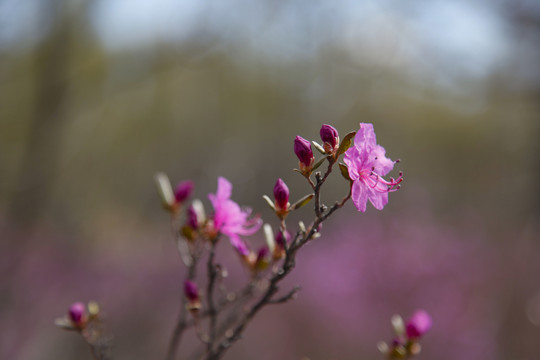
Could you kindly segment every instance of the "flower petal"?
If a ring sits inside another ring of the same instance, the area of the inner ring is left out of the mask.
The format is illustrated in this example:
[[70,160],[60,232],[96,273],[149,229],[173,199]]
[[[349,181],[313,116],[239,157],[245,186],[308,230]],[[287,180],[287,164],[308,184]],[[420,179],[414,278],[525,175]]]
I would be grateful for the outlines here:
[[367,194],[368,197],[370,201],[376,209],[381,210],[385,207],[384,206],[388,203],[388,192],[385,191],[381,192],[374,188],[368,187]]
[[365,212],[368,199],[368,186],[361,181],[361,178],[354,181],[352,188],[352,200],[357,209],[362,212]]

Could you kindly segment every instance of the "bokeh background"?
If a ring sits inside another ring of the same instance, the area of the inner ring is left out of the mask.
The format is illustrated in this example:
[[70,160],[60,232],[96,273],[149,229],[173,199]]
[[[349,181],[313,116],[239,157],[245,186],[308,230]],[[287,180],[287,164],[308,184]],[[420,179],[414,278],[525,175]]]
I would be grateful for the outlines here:
[[[374,122],[378,140],[405,173],[405,183],[381,213],[371,207],[362,215],[350,204],[324,225],[324,236],[302,251],[288,285],[301,284],[303,288],[295,302],[267,309],[250,325],[244,339],[227,354],[227,359],[378,359],[376,341],[391,339],[389,319],[395,312],[407,316],[420,307],[433,315],[434,329],[424,338],[421,359],[530,360],[539,358],[540,322],[539,154],[540,76],[540,3],[533,0],[350,0],[346,1],[146,0],[1,0],[0,11],[0,359],[90,359],[85,346],[76,336],[52,325],[74,301],[98,300],[106,315],[108,331],[113,334],[115,359],[158,359],[164,356],[166,344],[177,314],[183,268],[173,245],[168,216],[161,210],[153,182],[154,172],[165,171],[173,181],[194,179],[197,196],[207,202],[207,193],[215,191],[217,176],[226,176],[234,185],[233,200],[249,205],[269,222],[276,223],[260,195],[270,194],[277,177],[284,179],[297,199],[309,190],[301,177],[290,170],[298,164],[291,147],[295,134],[316,141],[321,123],[333,124],[342,134],[358,128],[358,122]],[[347,186],[337,175],[323,198],[329,202],[342,197]],[[241,282],[248,278],[237,263],[230,262],[231,273]],[[224,254],[232,252],[225,240],[219,247]],[[294,219],[309,218],[308,208]]]

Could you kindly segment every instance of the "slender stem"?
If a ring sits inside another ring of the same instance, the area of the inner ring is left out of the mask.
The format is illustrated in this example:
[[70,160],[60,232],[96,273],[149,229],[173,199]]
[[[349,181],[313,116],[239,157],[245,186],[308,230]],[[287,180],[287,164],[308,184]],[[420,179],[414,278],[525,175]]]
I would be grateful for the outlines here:
[[[168,360],[174,360],[184,331],[190,324],[187,319],[188,311],[186,307],[186,298],[184,293],[181,298],[180,310],[177,322],[170,339],[167,353],[165,359]],[[184,283],[188,280],[194,280],[196,273],[196,267],[198,258],[193,258],[193,262],[191,264],[188,268],[188,272],[185,278]]]
[[213,345],[216,339],[217,317],[218,314],[216,308],[213,295],[216,281],[217,273],[217,268],[214,263],[216,242],[212,242],[210,252],[207,263],[207,274],[208,278],[207,291],[207,302],[209,318],[209,329],[207,347],[207,352],[210,353]]

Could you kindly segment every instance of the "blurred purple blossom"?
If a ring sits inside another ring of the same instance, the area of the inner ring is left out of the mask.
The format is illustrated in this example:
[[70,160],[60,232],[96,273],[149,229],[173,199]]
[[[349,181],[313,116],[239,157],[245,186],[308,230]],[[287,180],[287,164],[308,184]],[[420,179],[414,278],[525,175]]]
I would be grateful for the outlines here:
[[258,231],[263,222],[258,218],[249,218],[252,210],[248,209],[242,210],[238,204],[230,199],[232,192],[232,184],[226,179],[219,176],[216,194],[209,194],[208,196],[214,208],[214,215],[213,219],[215,228],[218,232],[228,236],[231,242],[235,248],[242,247],[244,243],[240,236],[248,236],[253,234]]

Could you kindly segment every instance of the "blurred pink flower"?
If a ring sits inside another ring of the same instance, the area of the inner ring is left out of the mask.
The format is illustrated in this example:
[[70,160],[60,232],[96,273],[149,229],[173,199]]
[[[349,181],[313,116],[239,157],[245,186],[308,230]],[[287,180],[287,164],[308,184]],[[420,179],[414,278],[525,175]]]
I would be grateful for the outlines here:
[[385,156],[385,149],[376,143],[376,137],[373,129],[373,125],[368,123],[360,123],[360,128],[356,134],[354,140],[354,145],[345,152],[344,161],[348,167],[349,177],[354,181],[352,189],[352,199],[358,211],[365,212],[368,199],[376,209],[382,210],[388,202],[388,193],[399,189],[399,184],[402,180],[402,174],[396,179],[391,178],[389,182],[382,177],[392,170],[395,162]]
[[246,236],[254,234],[262,226],[262,221],[258,218],[249,219],[251,212],[250,208],[242,210],[239,205],[230,199],[232,192],[232,184],[226,179],[219,176],[216,194],[209,194],[208,196],[214,208],[214,227],[216,231],[229,237],[232,245],[237,249],[242,249],[246,248],[244,241],[240,237],[240,235]]

